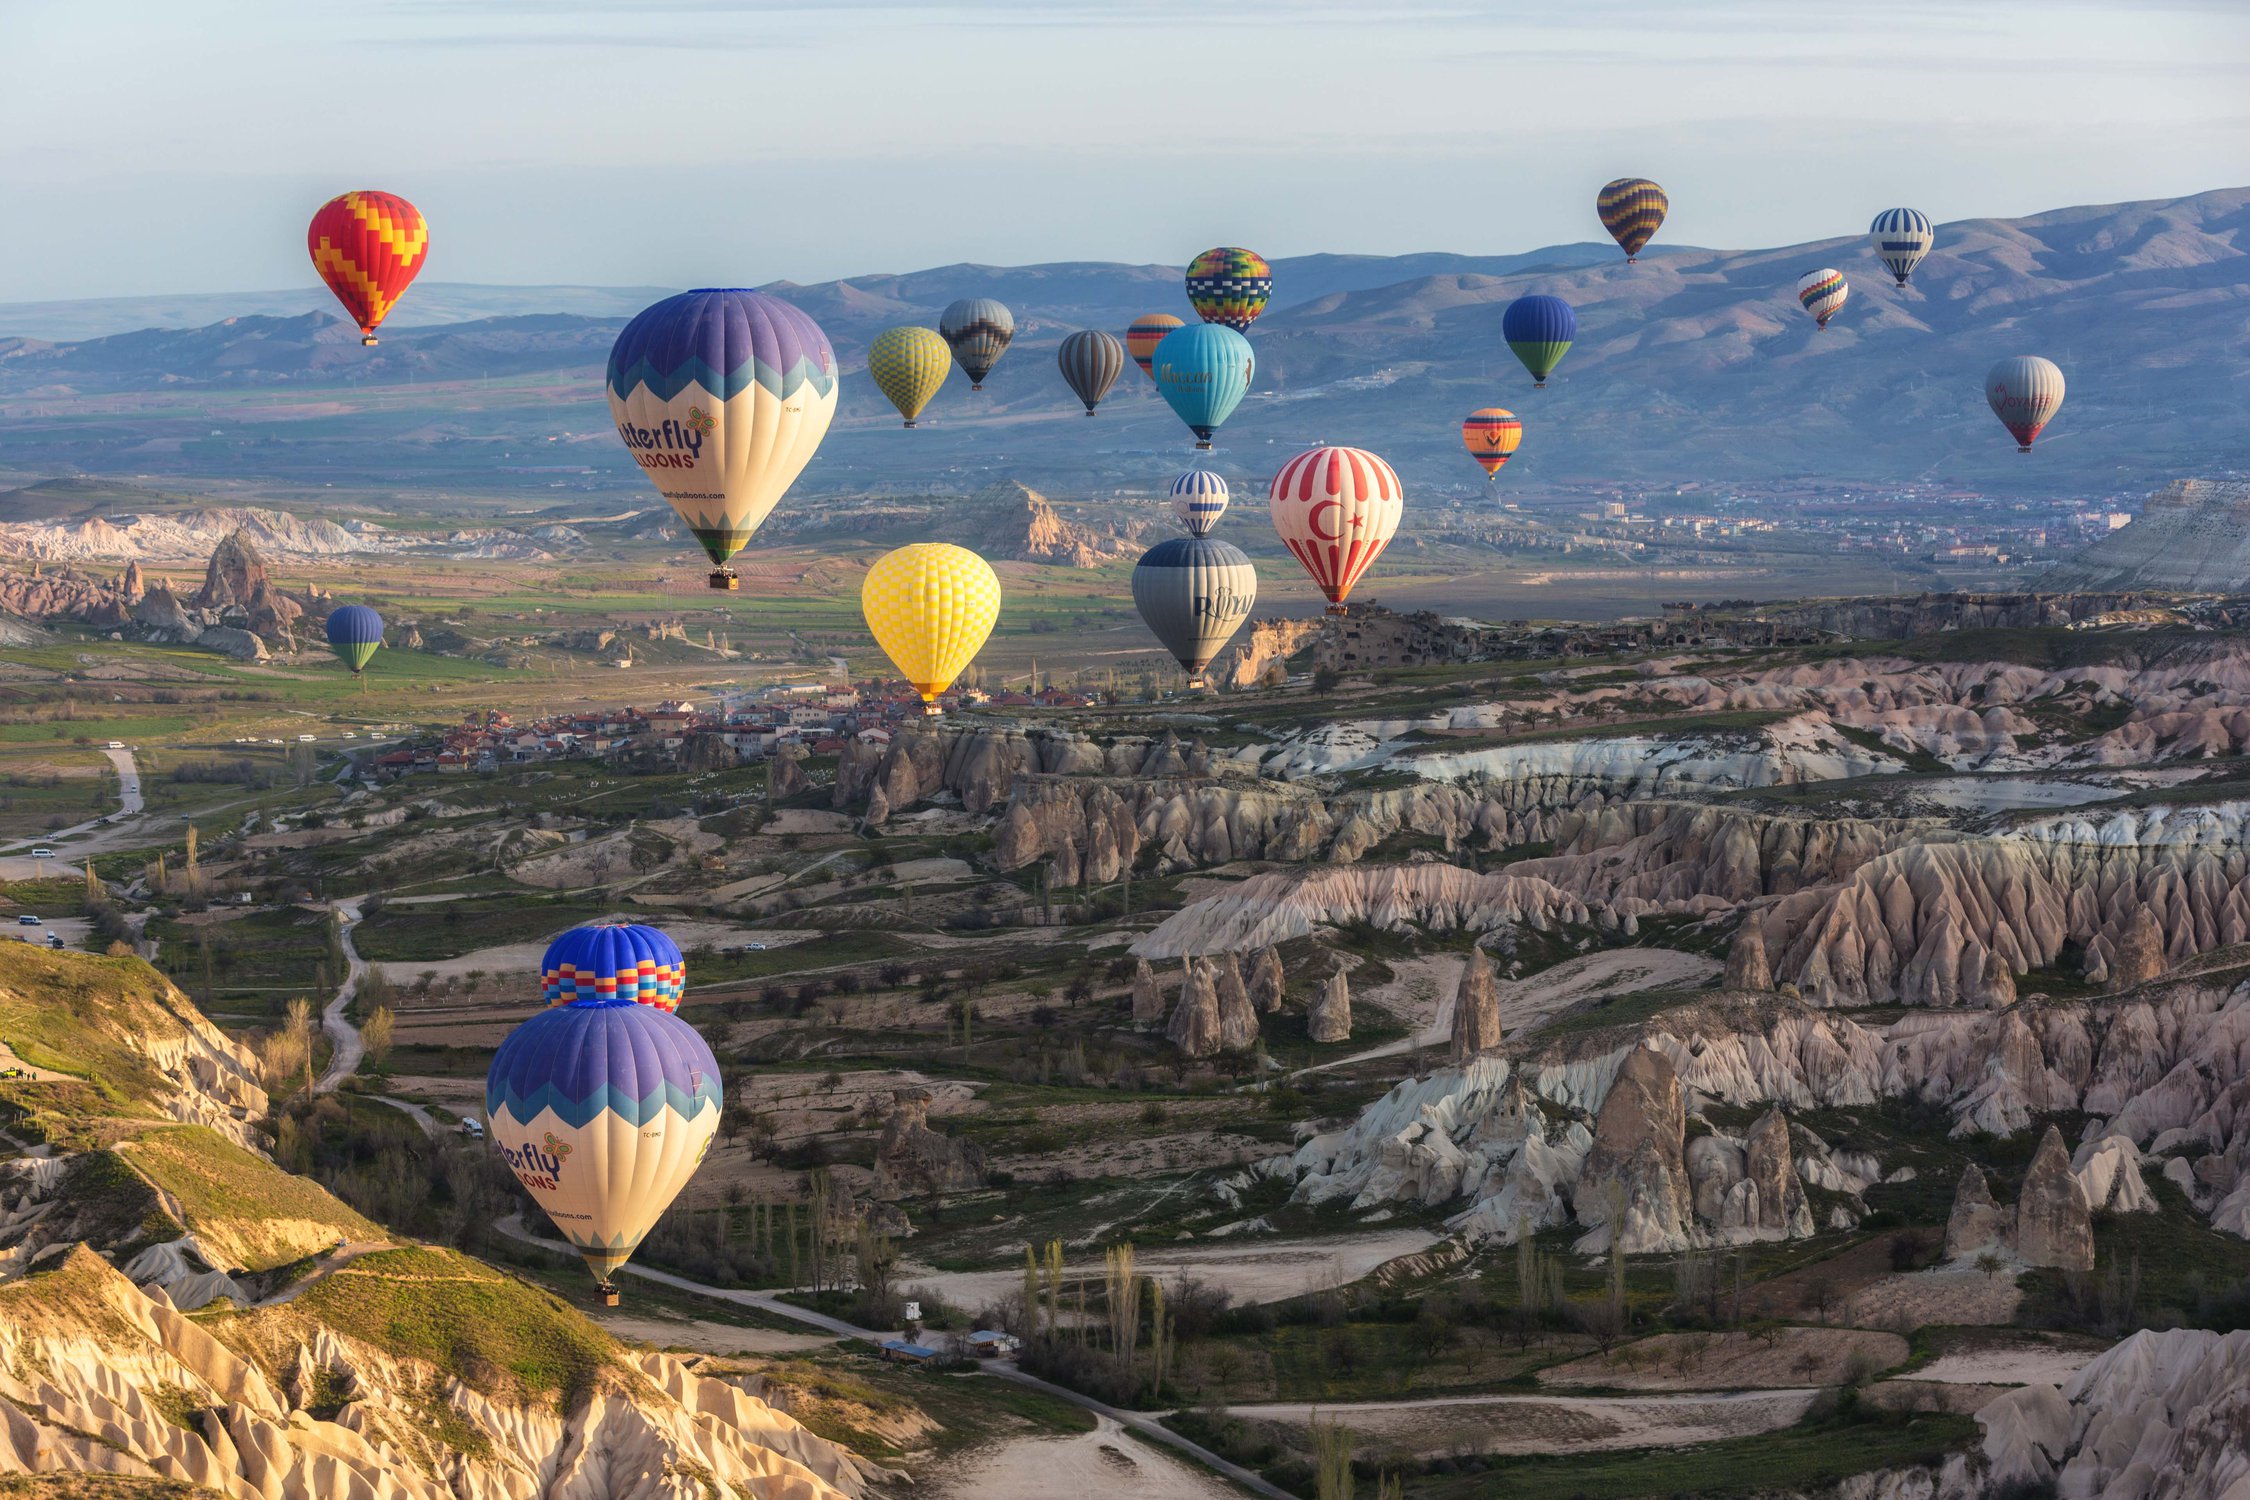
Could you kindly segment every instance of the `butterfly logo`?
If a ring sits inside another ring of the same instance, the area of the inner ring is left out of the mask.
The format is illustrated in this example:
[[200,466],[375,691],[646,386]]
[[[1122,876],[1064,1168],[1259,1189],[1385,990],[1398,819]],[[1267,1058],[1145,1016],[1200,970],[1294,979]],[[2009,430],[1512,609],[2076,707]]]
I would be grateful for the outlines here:
[[690,406],[685,423],[691,429],[699,433],[708,434],[715,430],[716,422],[714,417],[700,407]]
[[543,1144],[545,1151],[559,1161],[574,1152],[573,1146],[558,1139],[553,1131],[545,1132]]

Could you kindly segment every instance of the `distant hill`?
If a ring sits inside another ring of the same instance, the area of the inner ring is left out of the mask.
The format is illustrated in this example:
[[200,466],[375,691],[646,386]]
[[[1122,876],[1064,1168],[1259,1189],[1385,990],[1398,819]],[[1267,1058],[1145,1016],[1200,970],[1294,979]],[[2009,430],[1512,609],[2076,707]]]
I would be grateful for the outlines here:
[[[2240,467],[2240,416],[2250,360],[2250,189],[1946,225],[1910,288],[1895,288],[1858,234],[1757,251],[1661,248],[1630,267],[1609,246],[1567,245],[1518,256],[1307,257],[1276,263],[1276,302],[1251,333],[1259,364],[1252,394],[1224,429],[1217,467],[1255,485],[1289,449],[1314,441],[1356,442],[1386,454],[1416,488],[1483,493],[1482,479],[1458,449],[1457,418],[1477,405],[1506,404],[1526,417],[1527,441],[1501,482],[1514,493],[1588,482],[1708,492],[1736,485],[1938,482],[2003,492],[2121,495]],[[456,422],[457,394],[432,390],[423,427],[345,404],[277,444],[153,443],[146,422],[90,425],[76,409],[47,405],[0,437],[0,464],[31,472],[114,468],[136,473],[499,484],[517,442],[566,443],[539,464],[579,464],[584,481],[549,474],[515,484],[645,494],[638,473],[608,439],[598,372],[635,291],[607,316],[559,310],[392,330],[370,351],[329,311],[62,342],[0,338],[0,395],[63,403],[80,394],[205,388],[351,391],[506,378],[538,391],[479,390],[475,428]],[[808,494],[932,487],[965,494],[1008,476],[1056,495],[1148,492],[1188,457],[1181,427],[1130,368],[1092,422],[1083,419],[1053,369],[1055,345],[1077,327],[1119,328],[1140,311],[1186,309],[1173,267],[1073,263],[1015,268],[964,265],[773,290],[812,311],[837,346],[846,374],[839,424],[799,487]],[[970,291],[997,294],[1017,311],[1019,338],[979,396],[949,384],[917,433],[905,433],[863,374],[867,341],[894,321],[933,323],[943,303]],[[2066,370],[2069,401],[2033,456],[2019,457],[1985,407],[1981,382],[1993,359],[2022,351],[2047,354]],[[1536,392],[1498,335],[1504,305],[1529,290],[1561,294],[1579,311],[1579,339],[1547,392]],[[1817,332],[1792,295],[1799,274],[1826,265],[1846,271],[1852,299],[1829,329]]]
[[2041,588],[2087,590],[2144,589],[2240,594],[2250,591],[2250,483],[2186,480],[2150,497],[2140,515],[2130,524],[2097,540],[2085,551],[2052,569],[2039,583]]

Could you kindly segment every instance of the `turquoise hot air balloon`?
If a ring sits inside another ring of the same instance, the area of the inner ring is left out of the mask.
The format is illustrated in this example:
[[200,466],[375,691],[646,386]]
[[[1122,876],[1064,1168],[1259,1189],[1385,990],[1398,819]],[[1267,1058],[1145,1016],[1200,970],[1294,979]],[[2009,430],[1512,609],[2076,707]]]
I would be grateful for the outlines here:
[[1163,398],[1196,435],[1198,450],[1210,450],[1212,434],[1231,414],[1248,390],[1255,363],[1250,341],[1234,329],[1217,322],[1183,326],[1164,336],[1153,353],[1153,376]]
[[605,1302],[616,1305],[613,1277],[699,1166],[717,1129],[725,1095],[714,1055],[693,1027],[658,1008],[615,997],[581,1000],[542,1011],[515,1028],[501,1043],[488,1074],[486,1112],[491,1139],[521,1182],[593,1271]]

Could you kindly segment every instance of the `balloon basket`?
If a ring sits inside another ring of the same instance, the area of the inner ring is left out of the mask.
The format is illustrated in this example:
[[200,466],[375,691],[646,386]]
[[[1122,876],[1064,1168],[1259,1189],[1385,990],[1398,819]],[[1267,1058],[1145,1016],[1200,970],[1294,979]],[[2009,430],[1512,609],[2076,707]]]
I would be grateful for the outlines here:
[[378,345],[378,340],[376,336],[372,334],[365,334],[361,340],[363,347],[374,347]]
[[618,1307],[620,1303],[620,1294],[615,1286],[604,1283],[597,1288],[597,1292],[603,1306],[610,1308]]
[[981,392],[984,388],[980,382],[972,382],[972,392]]
[[1200,440],[1194,445],[1195,451],[1202,452],[1208,452],[1212,450],[1212,443],[1208,440]]
[[909,429],[913,429],[917,427],[917,423],[915,419],[909,418],[903,421],[904,428]]
[[2019,454],[2028,454],[2032,452],[2032,447],[2029,443],[2019,444]]
[[1348,615],[1348,607],[1341,603],[1332,603],[1326,607],[1324,613],[1331,616],[1342,617]]
[[1547,388],[1547,384],[1544,379],[1535,380],[1534,387],[1535,390],[1543,390]]
[[717,568],[709,575],[708,586],[713,590],[739,591],[739,576],[730,568]]

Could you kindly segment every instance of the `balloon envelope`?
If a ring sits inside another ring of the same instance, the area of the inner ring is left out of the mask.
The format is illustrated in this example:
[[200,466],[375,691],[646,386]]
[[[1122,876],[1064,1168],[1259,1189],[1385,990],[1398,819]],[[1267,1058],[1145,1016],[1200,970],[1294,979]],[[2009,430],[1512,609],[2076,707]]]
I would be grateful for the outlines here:
[[1136,606],[1149,629],[1188,673],[1191,686],[1200,686],[1204,670],[1237,631],[1256,602],[1256,573],[1248,557],[1232,544],[1200,535],[1167,539],[1146,552],[1133,569],[1132,588]]
[[1184,324],[1184,320],[1169,314],[1147,314],[1135,319],[1127,331],[1125,342],[1129,354],[1142,373],[1154,379],[1153,359],[1154,351],[1165,335]]
[[942,386],[951,367],[952,353],[945,340],[933,330],[916,326],[901,326],[883,330],[869,347],[868,367],[871,380],[902,415],[905,427],[914,428],[920,414]]
[[1659,185],[1645,178],[1620,178],[1607,183],[1597,195],[1597,211],[1603,225],[1626,253],[1630,264],[1657,231],[1668,212],[1668,197]]
[[1910,208],[1895,208],[1878,214],[1871,224],[1870,239],[1876,254],[1901,287],[1906,285],[1912,272],[1934,245],[1934,227],[1924,214]]
[[1229,488],[1221,476],[1206,470],[1192,469],[1175,478],[1170,490],[1175,515],[1191,536],[1206,536],[1227,510],[1230,498]]
[[1164,337],[1154,353],[1155,379],[1160,394],[1197,437],[1197,448],[1209,449],[1213,433],[1234,410],[1248,390],[1255,363],[1250,343],[1232,327],[1210,323],[1182,326]]
[[355,190],[331,199],[315,213],[308,229],[308,250],[319,274],[363,333],[363,344],[374,345],[376,330],[421,269],[429,246],[426,222],[410,202],[396,195],[372,190]]
[[2020,451],[2029,452],[2033,442],[2062,405],[2066,393],[2063,373],[2053,362],[2038,356],[2018,356],[2001,360],[1990,369],[1985,382],[1989,405],[2018,442]]
[[1067,336],[1057,350],[1058,365],[1066,382],[1084,405],[1087,415],[1092,417],[1098,404],[1121,374],[1126,358],[1124,346],[1113,336],[1100,330],[1081,330]]
[[972,551],[945,543],[915,543],[888,553],[873,565],[862,584],[863,613],[873,636],[900,673],[929,705],[944,692],[981,649],[997,620],[1002,594],[993,568]]
[[593,1000],[545,1009],[521,1024],[502,1041],[487,1075],[486,1113],[491,1138],[522,1184],[605,1285],[635,1251],[659,1216],[694,1174],[715,1134],[724,1102],[720,1072],[709,1048],[689,1024],[651,1007],[619,1000]]
[[1272,292],[1273,278],[1269,263],[1252,251],[1238,247],[1217,247],[1198,254],[1186,270],[1185,287],[1192,306],[1206,323],[1222,324],[1239,332],[1246,329],[1262,313]]
[[1010,310],[995,299],[981,297],[960,299],[946,307],[940,317],[939,332],[972,382],[972,390],[982,390],[982,382],[1012,341],[1016,327]]
[[1849,285],[1842,273],[1832,268],[1825,268],[1804,275],[1797,284],[1797,296],[1806,311],[1815,318],[1817,327],[1825,328],[1833,315],[1844,306],[1849,294]]
[[680,949],[663,931],[642,924],[583,925],[566,931],[549,945],[541,962],[542,997],[549,1006],[567,1005],[580,1000],[626,1000],[670,1013],[676,1011],[685,989],[685,962]]
[[612,347],[606,376],[611,413],[621,439],[714,563],[722,564],[746,544],[814,455],[832,420],[838,397],[837,365],[828,340],[810,316],[778,298],[743,289],[698,289],[655,303],[629,322]]
[[325,622],[326,637],[332,651],[355,675],[362,672],[383,642],[383,623],[378,613],[367,605],[344,605],[331,612]]
[[1462,423],[1462,436],[1466,449],[1491,480],[1518,449],[1522,439],[1522,423],[1514,414],[1504,408],[1492,407],[1475,410]]
[[1503,338],[1534,378],[1535,388],[1544,388],[1548,376],[1564,357],[1575,339],[1576,323],[1573,308],[1559,297],[1537,294],[1518,298],[1509,305],[1503,316]]
[[1403,489],[1394,471],[1382,458],[1360,449],[1330,446],[1309,449],[1288,461],[1269,484],[1269,508],[1276,532],[1331,603],[1331,612],[1341,612],[1340,604],[1394,536],[1403,511]]

